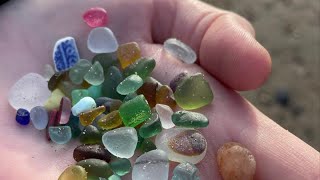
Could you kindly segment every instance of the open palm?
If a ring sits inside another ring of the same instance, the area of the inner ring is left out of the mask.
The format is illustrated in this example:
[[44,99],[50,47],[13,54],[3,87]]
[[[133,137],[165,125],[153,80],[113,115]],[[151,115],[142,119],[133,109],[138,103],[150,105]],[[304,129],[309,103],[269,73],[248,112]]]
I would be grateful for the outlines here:
[[[63,146],[54,144],[46,141],[43,132],[36,131],[32,126],[21,127],[14,121],[15,111],[8,105],[6,96],[9,89],[17,79],[29,72],[41,72],[44,64],[52,63],[52,51],[55,41],[66,36],[72,36],[76,38],[81,57],[89,60],[94,56],[88,50],[86,46],[87,35],[91,29],[83,23],[81,16],[84,11],[90,7],[99,6],[107,9],[110,16],[110,27],[118,38],[120,44],[133,41],[138,42],[145,57],[155,57],[157,64],[153,76],[167,85],[173,77],[183,71],[204,73],[215,92],[215,99],[213,104],[199,110],[210,118],[210,126],[202,131],[208,142],[208,151],[204,160],[196,166],[200,169],[201,179],[220,179],[216,164],[215,154],[218,148],[225,142],[232,141],[240,142],[254,153],[257,163],[256,179],[319,179],[319,153],[291,134],[283,129],[256,109],[252,105],[237,94],[234,90],[247,90],[259,87],[268,76],[271,64],[269,54],[254,38],[254,30],[246,20],[232,13],[215,8],[194,0],[95,0],[88,1],[64,0],[47,1],[27,0],[20,2],[16,0],[0,8],[0,77],[1,81],[0,98],[1,129],[0,134],[0,179],[17,179],[50,180],[56,179],[59,175],[68,165],[73,164],[72,153],[77,142],[73,142]],[[161,50],[161,43],[169,37],[175,37],[182,40],[196,50],[199,56],[198,65],[187,65],[164,55]]]

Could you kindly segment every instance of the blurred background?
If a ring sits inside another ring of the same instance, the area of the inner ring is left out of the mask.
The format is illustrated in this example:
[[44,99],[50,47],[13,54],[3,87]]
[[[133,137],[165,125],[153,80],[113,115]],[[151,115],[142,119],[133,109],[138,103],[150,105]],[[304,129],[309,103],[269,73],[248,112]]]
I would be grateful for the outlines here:
[[272,57],[273,63],[271,76],[263,87],[253,91],[241,93],[264,113],[270,117],[283,127],[297,136],[312,146],[319,151],[320,149],[320,83],[319,79],[320,75],[320,1],[316,0],[258,0],[254,1],[250,0],[233,1],[229,0],[202,0],[215,6],[236,12],[249,20],[253,25],[256,30],[256,37],[259,42],[268,49]]

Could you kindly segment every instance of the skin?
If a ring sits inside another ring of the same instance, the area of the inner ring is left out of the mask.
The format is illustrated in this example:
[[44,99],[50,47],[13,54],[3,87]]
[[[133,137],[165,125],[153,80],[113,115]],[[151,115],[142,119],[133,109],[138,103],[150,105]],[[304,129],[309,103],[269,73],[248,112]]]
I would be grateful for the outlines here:
[[[7,96],[9,88],[21,77],[29,72],[41,72],[44,64],[52,63],[52,49],[55,42],[60,38],[66,36],[72,36],[76,38],[81,57],[89,59],[93,56],[86,47],[86,38],[91,28],[82,22],[81,15],[87,9],[94,6],[101,6],[108,10],[110,17],[109,27],[113,30],[120,43],[136,41],[140,44],[144,56],[157,58],[157,66],[153,75],[167,85],[173,77],[180,72],[185,71],[192,73],[203,72],[215,93],[215,99],[212,104],[199,110],[211,120],[208,128],[202,130],[208,142],[208,151],[204,160],[197,165],[200,170],[202,179],[220,179],[215,158],[218,148],[224,143],[231,141],[239,142],[251,150],[257,160],[257,167],[255,179],[320,179],[320,155],[317,151],[267,117],[238,94],[235,90],[247,90],[254,89],[262,85],[270,73],[271,63],[269,54],[254,38],[255,33],[251,25],[243,18],[231,12],[225,11],[194,0],[102,0],[80,1],[72,0],[68,1],[60,0],[51,1],[31,0],[17,0],[0,7],[0,51],[1,57],[0,75],[1,79],[0,98],[1,129],[0,134],[0,156],[1,162],[0,179],[20,179],[31,178],[35,180],[56,179],[67,166],[74,163],[72,155],[76,142],[61,146],[48,143],[45,139],[45,133],[37,131],[30,124],[27,128],[19,126],[15,121],[15,111],[7,104]],[[190,45],[199,55],[198,65],[187,65],[164,54],[161,50],[163,41],[171,37],[175,37]]]

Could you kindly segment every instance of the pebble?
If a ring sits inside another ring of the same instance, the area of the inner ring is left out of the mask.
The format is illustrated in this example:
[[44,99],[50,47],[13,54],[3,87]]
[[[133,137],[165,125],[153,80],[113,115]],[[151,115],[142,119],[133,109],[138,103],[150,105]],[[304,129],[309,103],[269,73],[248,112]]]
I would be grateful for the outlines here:
[[49,91],[50,89],[51,91],[55,90],[60,82],[66,77],[66,73],[62,72],[58,72],[60,73],[56,73],[49,79],[48,84]]
[[79,117],[75,116],[74,117],[71,113],[69,121],[66,125],[70,127],[72,132],[72,136],[73,138],[77,138],[81,133],[81,130],[79,126]]
[[95,119],[97,117],[103,113],[105,112],[105,108],[104,106],[100,106],[98,107],[80,114],[80,122],[83,126],[87,126],[91,124]]
[[158,113],[161,123],[161,124],[164,129],[169,129],[174,127],[176,125],[172,122],[172,118],[173,112],[171,108],[169,106],[161,104],[157,104],[155,107],[157,113]]
[[190,163],[186,162],[184,162],[175,167],[175,169],[173,171],[173,175],[172,180],[200,180],[199,171],[196,166]]
[[85,80],[90,84],[96,86],[101,85],[104,81],[105,80],[104,76],[104,72],[103,68],[99,62],[97,62],[99,61],[95,62],[89,70],[84,77]]
[[107,25],[109,19],[108,18],[107,11],[104,9],[100,7],[95,7],[88,9],[83,15],[83,19],[87,25],[94,28],[97,27],[102,27]]
[[143,84],[143,79],[139,76],[134,74],[132,75],[131,75],[126,78],[118,85],[116,89],[119,94],[123,95],[127,95],[131,93],[133,93],[140,88]]
[[73,165],[64,170],[62,174],[59,176],[58,180],[87,180],[87,173],[83,167],[77,165]]
[[206,127],[209,125],[209,121],[207,117],[200,113],[187,111],[176,111],[172,116],[172,120],[175,125],[180,127],[197,128],[201,128]]
[[16,122],[17,122],[21,125],[28,125],[30,121],[30,113],[26,110],[21,108],[17,110],[16,117]]
[[71,94],[72,98],[72,105],[74,105],[78,103],[82,98],[90,96],[89,95],[89,91],[86,89],[77,89],[73,90]]
[[120,158],[131,158],[134,154],[134,152],[136,148],[138,140],[137,133],[135,129],[131,127],[123,127],[116,129],[106,132],[102,137],[102,141],[107,150],[112,154]]
[[91,67],[92,66],[91,62],[85,59],[80,59],[76,65],[70,69],[69,73],[69,77],[72,83],[78,85],[82,84],[84,76],[85,76]]
[[182,163],[183,162],[189,162],[195,164],[199,163],[205,156],[207,149],[207,142],[204,136],[198,131],[193,129],[183,128],[171,128],[173,129],[164,130],[159,134],[156,137],[155,143],[157,148],[163,150],[168,154],[169,160]]
[[137,90],[137,94],[141,94],[144,95],[150,106],[152,109],[156,104],[156,92],[159,85],[158,81],[153,78],[146,78],[143,85]]
[[60,106],[56,119],[57,117],[57,122],[59,122],[59,124],[67,124],[69,120],[71,112],[71,105],[72,107],[71,100],[67,97],[63,97],[60,102]]
[[110,165],[111,168],[114,173],[119,176],[123,176],[127,174],[131,171],[131,164],[129,160],[125,158],[121,158],[111,162]]
[[122,120],[125,126],[135,127],[136,126],[142,123],[151,117],[151,110],[144,96],[142,95],[140,95],[122,104],[119,109],[119,113]]
[[174,77],[170,82],[170,88],[171,88],[173,92],[175,92],[178,85],[182,82],[188,77],[189,77],[189,74],[187,72],[183,72],[179,74]]
[[176,58],[183,62],[188,64],[192,64],[196,62],[197,58],[197,56],[194,50],[190,47],[184,43],[179,40],[172,38],[167,40],[166,40],[163,47],[165,51],[166,52]]
[[151,180],[149,179],[156,180],[167,180],[169,175],[169,162],[167,154],[164,151],[160,150],[154,150],[143,154],[139,157],[136,160],[133,167],[132,176],[132,180]]
[[230,143],[226,143],[221,147],[220,147],[217,153],[217,162],[219,171],[224,180],[250,180],[254,179],[254,175],[256,170],[256,162],[254,157],[252,153],[246,148],[242,145],[238,143],[232,142],[228,142]]
[[92,125],[89,125],[85,127],[81,133],[79,137],[80,142],[83,144],[97,144],[101,143],[101,139],[102,135],[98,129],[98,128]]
[[91,32],[90,31],[87,42],[88,49],[93,53],[111,53],[117,51],[117,50],[119,46],[116,38],[113,33],[109,28],[105,27],[99,27],[92,29]]
[[100,128],[104,130],[109,130],[120,127],[123,123],[118,110],[114,110],[116,111],[113,111],[99,119],[97,123]]
[[96,107],[96,104],[93,98],[89,97],[85,97],[83,98],[77,103],[73,106],[71,110],[72,110],[72,114],[75,116],[78,116],[80,113],[88,111]]
[[178,85],[174,94],[175,99],[178,105],[182,108],[186,110],[191,110],[200,108],[209,104],[212,102],[214,96],[209,84],[204,78],[204,76],[201,72],[191,76],[187,78]]
[[65,71],[71,68],[77,63],[79,59],[79,55],[75,39],[72,37],[66,37],[59,39],[56,43],[53,50],[53,58],[56,72],[60,72]]
[[76,166],[77,165],[82,166],[86,171],[88,176],[94,176],[98,177],[107,178],[111,176],[113,174],[111,169],[108,163],[104,161],[99,159],[95,159],[91,158],[92,159],[88,159],[77,162]]
[[119,84],[123,81],[123,76],[121,71],[117,67],[113,66],[111,66],[105,75],[105,80],[102,87],[102,91],[104,96],[107,97],[114,99],[118,99],[122,100],[124,97],[118,93],[117,93],[116,89]]
[[43,75],[42,73],[43,78],[47,81],[49,81],[51,77],[55,74],[55,72],[53,68],[50,64],[45,64],[43,71]]
[[118,110],[122,103],[122,101],[117,99],[113,99],[106,97],[100,97],[95,100],[97,105],[98,106],[102,106],[102,105],[106,107],[106,113],[112,112],[113,111]]
[[47,110],[43,107],[41,106],[37,106],[33,108],[32,108],[30,112],[30,115],[31,121],[36,129],[41,130],[45,129],[48,123],[49,119]]
[[68,143],[71,139],[72,137],[71,128],[68,126],[53,126],[49,127],[49,133],[50,139],[54,142],[58,144],[64,144]]
[[139,135],[144,138],[149,138],[154,136],[158,134],[162,131],[162,127],[159,116],[156,112],[151,114],[153,115],[145,122],[144,123],[139,129]]
[[50,97],[47,100],[44,106],[48,111],[50,111],[54,109],[58,109],[60,107],[60,103],[62,98],[66,96],[65,95],[60,89],[55,89],[52,93]]
[[120,66],[119,62],[117,58],[116,52],[112,53],[103,53],[95,55],[92,60],[92,63],[94,63],[98,61],[102,66],[104,70],[105,76],[107,71],[111,66],[121,67]]
[[73,153],[73,157],[76,162],[91,158],[103,160],[107,162],[110,162],[111,158],[111,154],[105,149],[103,145],[97,144],[93,144],[95,145],[80,145],[74,149]]
[[38,106],[43,106],[51,94],[50,90],[48,88],[48,84],[46,80],[41,75],[34,73],[29,73],[24,76],[20,79],[13,85],[9,91],[9,93],[8,100],[10,105],[16,110],[20,108],[26,109],[26,110],[30,111],[33,107]]
[[121,67],[124,69],[128,66],[136,61],[141,58],[141,51],[139,45],[135,42],[132,42],[128,43],[120,45],[117,51],[117,56],[119,60]]
[[134,74],[138,75],[143,79],[145,79],[150,76],[151,72],[152,72],[156,65],[156,61],[153,59],[145,58],[141,58],[128,66],[124,69],[123,73],[126,77],[131,75]]
[[46,128],[46,137],[49,142],[51,139],[49,133],[49,127],[53,126],[57,126],[59,124],[57,120],[57,117],[58,111],[54,109],[55,110],[50,111],[49,114],[49,119],[48,124]]
[[162,86],[157,90],[156,95],[156,103],[158,104],[162,104],[167,105],[172,109],[174,109],[176,107],[176,103],[174,98],[173,96],[173,92],[169,86],[165,85]]

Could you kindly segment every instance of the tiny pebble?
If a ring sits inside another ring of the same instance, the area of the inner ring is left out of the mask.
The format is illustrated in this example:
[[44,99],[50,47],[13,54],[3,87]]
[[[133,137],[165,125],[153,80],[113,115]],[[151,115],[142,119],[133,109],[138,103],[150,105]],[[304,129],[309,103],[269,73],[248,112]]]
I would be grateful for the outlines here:
[[30,121],[30,114],[27,110],[23,109],[22,110],[21,108],[17,110],[16,116],[16,120],[19,124],[24,125],[28,125]]
[[169,39],[164,42],[164,46],[163,47],[165,51],[174,57],[180,60],[185,63],[190,64],[192,64],[196,62],[197,58],[197,56],[193,49],[184,43],[176,39],[172,38],[173,39]]

